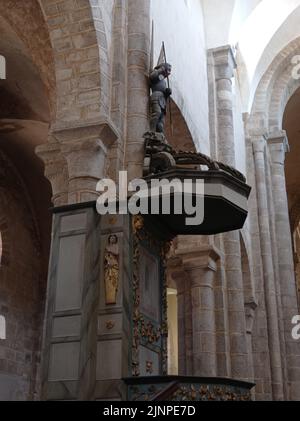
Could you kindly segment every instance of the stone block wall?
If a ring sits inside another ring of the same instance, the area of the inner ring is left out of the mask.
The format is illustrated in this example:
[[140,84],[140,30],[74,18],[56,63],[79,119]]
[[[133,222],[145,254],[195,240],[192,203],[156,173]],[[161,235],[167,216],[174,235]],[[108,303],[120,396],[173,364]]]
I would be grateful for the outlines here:
[[41,256],[38,241],[30,211],[20,190],[20,186],[14,185],[14,175],[10,174],[9,182],[4,186],[0,181],[0,228],[2,240],[2,252],[0,264],[0,314],[6,318],[6,340],[0,340],[0,400],[34,400],[39,394],[39,387],[38,374],[40,359],[40,353],[45,286],[46,280],[41,277]]

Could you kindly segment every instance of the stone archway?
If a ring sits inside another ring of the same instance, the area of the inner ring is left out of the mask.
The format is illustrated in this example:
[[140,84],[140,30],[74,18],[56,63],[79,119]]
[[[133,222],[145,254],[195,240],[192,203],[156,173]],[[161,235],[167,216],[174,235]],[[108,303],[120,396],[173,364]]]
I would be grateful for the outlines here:
[[[300,350],[296,343],[292,341],[290,333],[290,324],[293,316],[298,313],[298,309],[294,270],[292,243],[286,185],[285,167],[286,153],[288,149],[288,143],[286,133],[283,129],[283,118],[286,105],[291,97],[300,85],[300,81],[295,79],[293,70],[295,65],[292,58],[299,53],[300,41],[299,37],[293,41],[282,50],[274,60],[262,78],[257,89],[251,113],[247,118],[246,128],[248,143],[248,160],[255,176],[250,205],[254,211],[251,217],[252,232],[259,232],[259,245],[262,257],[256,256],[254,263],[255,274],[261,272],[264,280],[264,288],[260,288],[259,279],[256,275],[256,286],[261,298],[257,312],[257,317],[261,319],[266,315],[268,319],[268,340],[269,358],[265,362],[264,368],[266,381],[271,377],[273,399],[299,399],[299,378],[291,375],[293,370],[292,363],[292,358],[299,358]],[[252,241],[257,242],[257,236],[252,233]],[[254,355],[254,365],[256,364],[258,355]],[[270,363],[269,374],[266,365]],[[277,355],[281,356],[279,362]]]
[[22,39],[38,69],[48,95],[52,113],[52,123],[56,121],[61,125],[80,120],[94,119],[106,113],[109,107],[108,99],[109,77],[108,41],[104,27],[104,22],[109,11],[105,10],[106,6],[101,7],[87,0],[76,2],[54,3],[48,0],[28,0],[20,7],[18,0],[3,0],[0,6],[0,16],[4,17],[16,34]]

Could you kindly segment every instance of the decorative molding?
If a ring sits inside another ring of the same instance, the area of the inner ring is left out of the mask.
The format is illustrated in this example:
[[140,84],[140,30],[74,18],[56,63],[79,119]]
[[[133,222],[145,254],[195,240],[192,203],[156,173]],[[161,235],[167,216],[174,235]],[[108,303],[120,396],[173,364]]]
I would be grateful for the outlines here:
[[119,251],[118,236],[114,234],[108,236],[107,245],[105,249],[104,258],[104,273],[105,293],[105,297],[106,305],[113,305],[117,304],[117,294],[119,287]]
[[222,46],[217,48],[211,49],[208,51],[213,57],[215,69],[215,76],[216,80],[225,79],[232,79],[234,75],[234,71],[237,67],[237,65],[232,47],[229,45],[225,45],[227,46]]
[[70,142],[75,143],[80,142],[85,139],[101,139],[106,148],[110,148],[117,140],[119,136],[119,134],[113,123],[107,120],[104,120],[96,123],[92,122],[89,124],[85,124],[84,126],[80,124],[76,125],[72,124],[72,126],[58,125],[52,126],[51,134],[58,142],[62,143],[66,143]]
[[180,249],[175,250],[176,256],[180,257],[185,270],[191,270],[197,268],[201,268],[205,269],[207,268],[216,271],[218,267],[218,262],[221,258],[221,253],[216,247],[212,245],[202,246]]
[[106,326],[107,330],[110,330],[114,328],[115,326],[115,322],[111,320],[109,320],[106,322]]

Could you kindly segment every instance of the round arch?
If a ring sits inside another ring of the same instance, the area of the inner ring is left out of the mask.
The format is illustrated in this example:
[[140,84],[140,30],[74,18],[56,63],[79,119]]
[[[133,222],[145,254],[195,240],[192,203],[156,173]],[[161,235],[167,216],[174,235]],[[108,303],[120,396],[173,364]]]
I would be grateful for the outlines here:
[[80,120],[95,119],[101,115],[106,114],[109,108],[109,97],[110,75],[108,54],[109,48],[109,42],[105,28],[107,21],[106,17],[109,13],[108,7],[112,7],[113,2],[109,2],[109,6],[104,6],[88,0],[74,2],[54,3],[50,0],[28,0],[20,5],[18,0],[2,0],[0,6],[0,16],[4,18],[29,50],[33,61],[39,72],[49,99],[51,111],[51,123],[56,122],[61,125]]
[[287,45],[275,58],[263,76],[256,91],[251,111],[248,117],[248,127],[252,129],[258,129],[263,133],[271,133],[282,129],[283,116],[286,105],[293,94],[300,86],[300,80],[293,77],[295,65],[292,61],[293,57],[298,54],[300,47],[300,36]]
[[[278,134],[283,133],[285,112],[289,102],[300,87],[300,78],[295,78],[295,64],[293,57],[299,54],[300,44],[300,37],[298,37],[284,48],[273,61],[266,73],[265,73],[258,86],[254,99],[252,110],[247,122],[247,126],[251,133],[264,134],[268,137]],[[300,205],[294,204],[290,204],[290,215],[292,226],[292,230],[297,226],[298,214],[300,216]]]
[[[277,275],[279,280],[277,286],[279,293],[278,309],[280,315],[278,322],[281,327],[283,317],[290,318],[292,314],[298,310],[297,296],[295,280],[291,230],[294,231],[295,222],[289,223],[300,211],[300,207],[296,210],[288,198],[290,194],[293,181],[289,176],[288,171],[289,162],[295,158],[295,145],[291,137],[290,142],[290,153],[285,155],[289,148],[286,136],[289,132],[285,117],[285,113],[289,106],[289,102],[294,98],[300,87],[300,79],[295,77],[295,65],[294,56],[299,55],[300,45],[300,38],[297,37],[284,47],[276,56],[259,82],[255,95],[251,112],[247,119],[247,137],[251,144],[249,159],[255,163],[256,179],[265,182],[266,192],[271,192],[269,200],[266,208],[264,201],[258,196],[252,196],[252,200],[258,210],[258,215],[262,215],[269,224],[269,232],[266,236],[261,230],[262,245],[268,237],[273,244],[274,251],[276,247],[277,258],[275,263],[279,274],[274,276],[275,283]],[[297,395],[298,381],[297,379],[288,392]],[[299,186],[300,178],[300,173],[297,166],[297,173],[290,172]],[[279,337],[280,341],[289,341],[289,332],[284,332],[284,336]],[[289,303],[282,298],[288,288],[290,292]],[[282,361],[283,373],[286,369],[285,357]],[[285,349],[288,355],[293,352],[288,349]],[[256,187],[260,188],[258,180]],[[272,251],[270,247],[270,256]],[[287,374],[283,375],[288,378]]]

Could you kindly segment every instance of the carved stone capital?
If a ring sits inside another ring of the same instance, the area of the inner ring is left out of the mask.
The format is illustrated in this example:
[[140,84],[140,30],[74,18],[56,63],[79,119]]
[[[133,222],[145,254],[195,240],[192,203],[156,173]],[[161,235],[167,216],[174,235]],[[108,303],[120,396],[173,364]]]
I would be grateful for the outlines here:
[[168,259],[168,264],[167,269],[168,275],[176,285],[177,290],[179,295],[180,294],[184,293],[185,289],[186,282],[188,278],[187,274],[184,269],[182,260],[178,257],[170,257],[172,258]]
[[234,71],[237,66],[233,51],[231,46],[228,45],[210,50],[211,55],[212,53],[215,69],[215,76],[216,80],[225,79],[231,79],[234,75]]
[[267,142],[268,142],[268,146],[271,153],[272,162],[275,164],[279,164],[284,165],[286,153],[290,151],[290,149],[286,131],[280,131],[280,132],[269,134]]
[[80,178],[85,177],[94,178],[98,180],[104,176],[105,159],[107,154],[107,149],[101,140],[96,138],[94,139],[83,139],[79,141],[71,141],[62,143],[61,147],[62,153],[68,163],[69,175],[70,180],[76,178]]
[[55,206],[60,206],[68,203],[67,197],[68,193],[68,173],[67,162],[62,154],[60,145],[57,143],[50,143],[49,143],[38,146],[35,151],[38,157],[44,162],[45,168],[45,176],[50,182],[52,186],[52,190],[53,194],[52,201]]
[[118,139],[118,134],[117,130],[112,123],[107,121],[108,120],[104,120],[98,123],[92,123],[84,125],[60,126],[57,125],[52,127],[52,134],[60,143],[81,141],[85,139],[100,139],[106,148],[110,148]]
[[185,271],[189,272],[194,271],[199,269],[202,270],[206,270],[208,269],[214,272],[216,271],[218,266],[218,262],[221,256],[217,248],[211,245],[201,246],[194,248],[191,250],[184,249],[175,251],[177,255],[179,255],[182,260]]
[[105,176],[106,159],[108,150],[117,140],[118,136],[117,132],[110,123],[104,121],[97,124],[89,124],[84,126],[60,127],[57,126],[52,129],[52,135],[61,146],[61,151],[63,156],[67,163],[69,179],[68,181],[69,203],[75,203],[94,200],[98,197],[96,190],[96,186],[98,181]]
[[267,137],[263,135],[261,136],[253,138],[252,136],[252,142],[254,154],[264,154],[267,144]]

